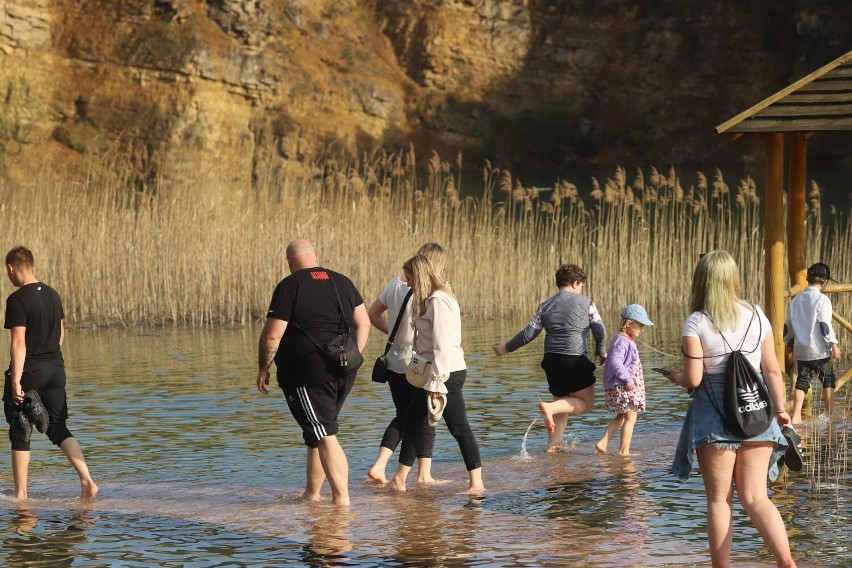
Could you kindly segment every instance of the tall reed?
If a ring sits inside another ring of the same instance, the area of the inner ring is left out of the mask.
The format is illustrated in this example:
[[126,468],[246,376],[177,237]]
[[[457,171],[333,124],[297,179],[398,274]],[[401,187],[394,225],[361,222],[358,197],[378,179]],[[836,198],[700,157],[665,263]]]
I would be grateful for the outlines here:
[[[485,319],[528,313],[554,290],[553,273],[561,262],[581,264],[589,275],[586,290],[610,316],[627,303],[640,302],[653,311],[685,308],[692,271],[700,253],[713,248],[729,249],[741,267],[747,299],[763,303],[763,233],[758,192],[748,177],[731,190],[718,169],[711,180],[699,171],[694,184],[684,185],[675,169],[636,171],[631,182],[622,167],[602,183],[595,180],[585,194],[574,184],[559,179],[549,190],[526,187],[505,170],[484,164],[481,187],[461,189],[461,156],[452,165],[433,153],[424,176],[418,174],[415,149],[392,154],[381,151],[344,161],[328,160],[256,169],[253,184],[241,183],[225,168],[219,179],[203,184],[160,179],[153,189],[137,189],[129,176],[93,166],[87,179],[79,182],[50,182],[37,176],[30,185],[0,185],[0,232],[6,250],[19,243],[34,249],[40,277],[61,291],[69,323],[93,325],[249,323],[263,316],[275,284],[288,273],[284,247],[295,237],[309,238],[318,246],[323,264],[352,277],[368,304],[422,242],[437,241],[449,250],[449,278],[467,314]],[[819,211],[818,188],[812,188],[816,196],[808,216],[807,258],[826,261],[840,280],[851,278],[852,229],[844,213]],[[850,298],[835,297],[838,312],[850,315]]]

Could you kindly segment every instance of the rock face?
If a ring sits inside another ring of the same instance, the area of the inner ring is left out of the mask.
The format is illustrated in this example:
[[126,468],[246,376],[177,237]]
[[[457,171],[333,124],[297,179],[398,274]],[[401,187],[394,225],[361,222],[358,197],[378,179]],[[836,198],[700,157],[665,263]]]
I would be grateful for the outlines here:
[[[0,163],[7,178],[26,179],[35,168],[68,169],[83,164],[93,156],[130,167],[142,180],[174,175],[203,177],[231,175],[250,180],[319,152],[362,151],[413,143],[419,150],[435,149],[451,157],[461,149],[470,165],[487,156],[499,164],[531,171],[568,172],[579,164],[717,164],[760,158],[760,144],[732,144],[713,134],[713,127],[852,48],[852,3],[757,0],[752,2],[567,0],[0,0]],[[835,159],[848,155],[850,136],[816,135],[808,146],[812,156]]]

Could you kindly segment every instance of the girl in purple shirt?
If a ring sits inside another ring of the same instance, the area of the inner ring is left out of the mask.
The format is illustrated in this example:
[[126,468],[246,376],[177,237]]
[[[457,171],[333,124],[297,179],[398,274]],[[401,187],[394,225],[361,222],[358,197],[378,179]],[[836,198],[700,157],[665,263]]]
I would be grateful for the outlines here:
[[639,411],[645,411],[645,394],[643,372],[635,340],[647,326],[653,325],[643,307],[638,304],[630,304],[621,311],[621,331],[612,338],[604,367],[605,407],[617,415],[610,421],[602,437],[595,446],[599,452],[606,453],[609,441],[620,428],[621,432],[619,455],[628,457],[634,427]]

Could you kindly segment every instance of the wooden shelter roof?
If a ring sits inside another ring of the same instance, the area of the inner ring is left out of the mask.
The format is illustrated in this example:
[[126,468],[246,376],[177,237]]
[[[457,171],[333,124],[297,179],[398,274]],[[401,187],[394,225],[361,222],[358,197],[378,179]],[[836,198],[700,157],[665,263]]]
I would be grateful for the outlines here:
[[716,127],[717,134],[726,134],[831,131],[852,131],[852,50]]

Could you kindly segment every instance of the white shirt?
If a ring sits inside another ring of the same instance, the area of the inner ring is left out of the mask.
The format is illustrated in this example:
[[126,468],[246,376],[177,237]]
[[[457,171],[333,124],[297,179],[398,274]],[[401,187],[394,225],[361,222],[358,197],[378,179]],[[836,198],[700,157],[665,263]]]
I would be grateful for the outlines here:
[[[412,348],[414,335],[411,321],[413,298],[409,298],[392,346],[387,355],[387,369],[397,373],[404,374],[412,355]],[[405,281],[396,276],[382,291],[378,297],[379,301],[387,307],[388,334],[390,334],[404,300],[410,289]]]
[[466,369],[463,351],[461,347],[461,326],[460,309],[456,300],[445,292],[439,290],[434,292],[426,301],[426,311],[423,316],[415,319],[416,333],[416,344],[415,349],[417,353],[432,362],[429,380],[424,388],[428,391],[444,393],[448,392],[444,384],[452,372]]
[[723,338],[711,321],[703,312],[692,312],[683,326],[682,337],[693,337],[700,340],[703,350],[703,362],[706,374],[719,374],[724,372],[731,350],[741,350],[754,368],[760,370],[761,350],[760,346],[767,334],[771,332],[771,325],[759,306],[755,305],[756,315],[749,307],[738,302],[737,306],[740,313],[740,319],[735,332],[726,331]]
[[828,358],[832,356],[831,343],[838,343],[832,325],[832,304],[829,298],[816,286],[807,286],[804,291],[793,298],[785,322],[785,343],[793,345],[793,359],[804,361],[810,361]]

